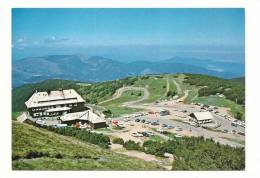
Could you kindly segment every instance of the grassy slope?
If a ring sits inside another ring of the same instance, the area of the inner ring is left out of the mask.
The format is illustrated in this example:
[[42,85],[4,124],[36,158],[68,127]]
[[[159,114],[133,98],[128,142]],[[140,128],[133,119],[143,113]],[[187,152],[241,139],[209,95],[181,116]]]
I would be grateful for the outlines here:
[[[95,145],[84,143],[75,139],[68,137],[63,136],[53,133],[43,129],[37,128],[31,125],[23,124],[13,121],[12,124],[13,125],[12,130],[13,137],[12,140],[12,156],[21,159],[13,160],[12,165],[13,169],[18,170],[22,169],[23,170],[155,170],[160,169],[155,163],[151,162],[146,162],[142,160],[121,155],[108,150],[103,149]],[[43,153],[45,156],[32,159],[26,159],[26,155],[27,155],[29,151],[35,151]]]
[[[116,117],[121,115],[122,114],[128,114],[133,113],[141,110],[138,109],[122,107],[121,104],[125,103],[123,102],[134,101],[139,99],[143,96],[143,92],[139,91],[125,91],[121,96],[120,98],[114,100],[101,104],[101,106],[103,106],[107,109],[111,110],[112,114],[113,112],[113,117]],[[139,93],[141,93],[141,96],[138,96]],[[130,94],[132,93],[133,95]]]
[[149,98],[148,99],[143,101],[143,103],[148,102],[148,103],[153,102],[162,98],[163,98],[166,91],[166,85],[167,83],[166,78],[164,75],[163,78],[159,78],[152,76],[151,76],[147,79],[142,79],[135,82],[134,86],[143,87],[144,87],[148,86],[148,90],[150,94]]
[[[231,102],[226,99],[207,97],[198,97],[198,91],[199,87],[192,85],[183,82],[185,75],[183,74],[164,74],[159,77],[153,76],[147,76],[136,78],[123,79],[115,81],[111,81],[107,82],[90,85],[80,85],[76,82],[63,80],[49,80],[35,84],[30,84],[13,90],[13,95],[12,97],[13,101],[12,105],[13,107],[13,111],[22,111],[25,109],[24,102],[32,93],[35,89],[42,90],[50,89],[69,88],[74,88],[90,103],[94,100],[101,101],[109,98],[113,96],[114,90],[118,87],[120,87],[124,84],[128,85],[132,83],[136,86],[146,87],[147,85],[150,93],[149,99],[142,102],[153,102],[157,100],[164,99],[168,99],[165,97],[167,81],[167,77],[169,78],[170,90],[177,90],[177,88],[173,81],[174,80],[179,84],[182,91],[178,93],[180,97],[184,95],[184,90],[189,90],[188,96],[184,102],[187,103],[195,102],[199,102],[212,105],[230,107],[232,112],[240,111],[244,114],[244,110],[241,106]],[[131,113],[139,111],[134,109],[129,108],[125,108],[118,106],[122,103],[127,101],[136,100],[137,98],[133,96],[129,97],[123,95],[123,97],[110,103],[105,103],[104,107],[105,105],[109,109],[113,110],[115,117],[123,113]]]

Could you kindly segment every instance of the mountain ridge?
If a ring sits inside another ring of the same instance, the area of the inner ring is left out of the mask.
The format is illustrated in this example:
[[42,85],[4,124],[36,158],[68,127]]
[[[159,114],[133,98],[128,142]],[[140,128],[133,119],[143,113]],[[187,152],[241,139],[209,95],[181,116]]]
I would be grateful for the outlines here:
[[85,82],[99,82],[118,79],[123,77],[134,76],[152,73],[162,74],[163,73],[194,73],[205,74],[225,78],[232,78],[241,76],[242,70],[238,73],[234,73],[231,71],[217,71],[209,68],[205,68],[204,65],[193,64],[187,60],[168,60],[153,62],[155,61],[138,61],[125,63],[100,56],[93,56],[87,57],[83,55],[47,55],[49,56],[24,58],[13,62],[12,76],[13,82],[13,88],[28,83],[38,82],[43,80],[57,78],[55,79],[77,80]]

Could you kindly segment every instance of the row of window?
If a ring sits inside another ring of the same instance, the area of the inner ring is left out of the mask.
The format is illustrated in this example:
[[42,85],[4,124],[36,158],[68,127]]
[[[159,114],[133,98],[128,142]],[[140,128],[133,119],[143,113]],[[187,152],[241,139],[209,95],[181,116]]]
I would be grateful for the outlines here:
[[[58,112],[54,112],[52,113],[44,113],[45,114],[44,115],[51,116],[57,116],[61,114]],[[38,113],[33,113],[34,118],[35,117],[42,116],[43,114],[42,112],[36,112]]]
[[77,105],[77,103],[73,104],[65,104],[50,106],[46,107],[32,108],[32,111],[37,111],[46,110],[58,107],[74,107],[72,106],[76,107]]

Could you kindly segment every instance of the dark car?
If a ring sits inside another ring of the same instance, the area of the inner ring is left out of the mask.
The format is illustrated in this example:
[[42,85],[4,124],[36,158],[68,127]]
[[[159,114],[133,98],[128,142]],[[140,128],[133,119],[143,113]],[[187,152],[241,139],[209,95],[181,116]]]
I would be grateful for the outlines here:
[[144,119],[140,122],[145,123],[145,120]]
[[162,124],[162,127],[167,127],[167,124]]
[[159,123],[157,122],[152,122],[151,125],[159,125]]
[[224,133],[228,133],[228,130],[226,129],[224,129]]
[[237,124],[235,123],[231,123],[232,126],[237,127]]
[[143,136],[147,137],[151,136],[146,132],[142,132]]
[[245,136],[245,133],[242,132],[238,132],[239,135]]
[[167,128],[170,129],[174,128],[174,126],[170,125],[168,125]]
[[135,122],[140,122],[140,119],[136,119]]

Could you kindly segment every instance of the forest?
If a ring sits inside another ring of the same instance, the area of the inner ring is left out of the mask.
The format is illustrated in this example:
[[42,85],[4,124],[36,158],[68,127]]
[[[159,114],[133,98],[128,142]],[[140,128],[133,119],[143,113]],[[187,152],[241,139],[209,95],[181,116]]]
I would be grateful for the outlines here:
[[155,156],[163,157],[165,153],[169,153],[174,155],[174,161],[172,167],[173,170],[244,170],[245,166],[245,152],[244,148],[234,148],[230,146],[226,145],[222,145],[215,142],[211,139],[206,139],[203,137],[184,137],[180,138],[176,138],[171,140],[165,141],[159,141],[149,140],[144,142],[141,147],[140,144],[130,140],[124,143],[124,147],[129,150],[140,150],[148,154],[157,155]]

